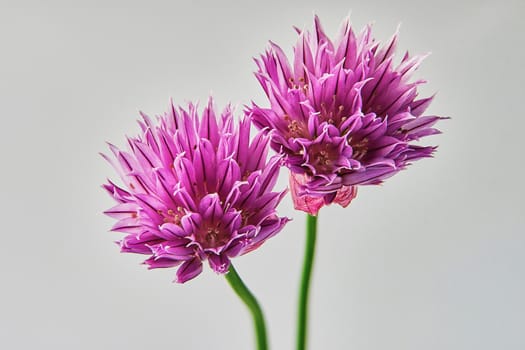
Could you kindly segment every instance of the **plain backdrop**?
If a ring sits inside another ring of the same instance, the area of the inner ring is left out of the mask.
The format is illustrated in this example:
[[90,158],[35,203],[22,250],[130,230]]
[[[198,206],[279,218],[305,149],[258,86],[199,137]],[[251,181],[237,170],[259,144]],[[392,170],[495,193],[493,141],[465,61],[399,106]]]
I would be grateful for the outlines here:
[[[138,134],[138,109],[153,115],[165,111],[170,97],[182,104],[189,100],[204,103],[211,92],[221,107],[229,101],[241,108],[252,100],[266,106],[265,98],[252,73],[256,69],[252,59],[264,50],[271,39],[290,53],[296,37],[292,25],[311,29],[313,13],[318,13],[328,34],[334,37],[343,18],[349,14],[356,31],[372,22],[376,39],[385,42],[401,22],[399,54],[433,52],[414,77],[430,81],[420,89],[422,96],[438,93],[428,113],[453,117],[438,124],[444,134],[425,139],[425,144],[439,144],[435,158],[419,161],[381,186],[361,188],[357,199],[348,208],[328,207],[320,212],[318,246],[311,298],[310,349],[407,350],[525,350],[525,229],[523,132],[525,128],[524,102],[524,2],[517,1],[120,1],[0,1],[0,230],[0,349],[249,349],[254,347],[250,316],[223,278],[206,269],[202,275],[185,285],[172,284],[175,270],[149,271],[140,264],[143,256],[120,254],[114,242],[123,235],[107,232],[114,221],[100,213],[114,203],[100,187],[107,177],[117,179],[114,172],[97,153],[106,150],[105,140],[125,147],[125,136]],[[256,251],[233,261],[240,273],[265,307],[272,349],[293,349],[297,287],[304,240],[304,214],[294,211],[288,196],[279,208],[281,213],[294,219],[283,232]],[[287,186],[287,171],[282,171],[278,189]]]

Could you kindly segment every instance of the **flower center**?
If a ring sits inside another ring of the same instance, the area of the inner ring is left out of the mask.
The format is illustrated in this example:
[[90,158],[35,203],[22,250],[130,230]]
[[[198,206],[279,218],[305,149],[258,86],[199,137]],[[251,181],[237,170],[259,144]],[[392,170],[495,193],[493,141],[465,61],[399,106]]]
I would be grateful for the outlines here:
[[228,243],[230,237],[228,233],[221,229],[217,227],[207,227],[202,230],[197,236],[198,241],[204,249],[211,248],[217,248],[223,246]]
[[369,142],[367,138],[365,138],[358,140],[352,140],[352,139],[351,135],[348,139],[348,142],[352,148],[353,151],[352,156],[353,159],[359,160],[363,159],[366,155],[368,151],[369,146]]
[[325,121],[330,124],[334,124],[338,126],[344,119],[343,113],[345,109],[345,107],[337,102],[337,97],[338,96],[334,95],[331,102],[327,104],[326,102],[320,102],[320,112],[321,120]]
[[328,154],[327,151],[323,151],[325,150],[321,151],[317,154],[317,159],[316,159],[318,164],[325,166],[331,163],[330,159],[328,158]]
[[309,156],[310,162],[315,169],[317,173],[321,174],[332,173],[334,160],[336,160],[338,156],[337,151],[334,146],[327,144],[329,145],[314,145],[309,151]]
[[300,78],[296,80],[294,78],[290,77],[288,81],[290,90],[291,89],[302,90],[306,93],[306,92],[308,89],[308,83],[305,78],[302,77],[298,77]]
[[282,118],[287,122],[288,136],[289,137],[295,138],[300,137],[305,137],[305,128],[302,122],[295,120],[290,118],[290,116],[285,114]]
[[177,207],[176,210],[170,209],[169,209],[165,212],[161,210],[156,211],[162,218],[164,223],[171,223],[179,225],[182,217],[184,215],[182,207]]

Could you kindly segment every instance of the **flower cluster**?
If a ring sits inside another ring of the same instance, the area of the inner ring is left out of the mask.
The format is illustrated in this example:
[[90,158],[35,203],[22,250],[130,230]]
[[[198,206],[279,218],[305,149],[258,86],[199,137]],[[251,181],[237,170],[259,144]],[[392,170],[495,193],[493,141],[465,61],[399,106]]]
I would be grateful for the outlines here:
[[128,138],[130,150],[125,152],[110,144],[114,157],[103,156],[110,162],[119,174],[125,186],[119,186],[110,181],[103,186],[119,204],[105,212],[118,220],[111,230],[127,234],[119,243],[122,251],[150,255],[145,263],[150,268],[178,267],[176,281],[182,283],[196,277],[202,270],[202,261],[207,260],[211,268],[218,273],[227,273],[231,259],[255,249],[282,229],[288,219],[276,215],[276,207],[286,192],[272,192],[282,161],[281,156],[267,157],[269,137],[259,132],[250,143],[250,120],[244,116],[237,125],[229,107],[216,117],[211,99],[200,117],[195,105],[189,104],[188,109],[176,108],[172,102],[168,112],[158,117],[156,122],[144,114],[140,125],[143,133],[135,138]]
[[[142,113],[141,136],[128,138],[129,150],[123,151],[110,144],[113,157],[104,156],[119,173],[123,187],[109,180],[104,187],[119,204],[105,212],[118,220],[111,230],[127,234],[119,243],[122,251],[150,255],[145,263],[150,268],[178,267],[175,281],[182,283],[198,276],[206,259],[216,273],[226,273],[230,266],[230,259],[255,249],[280,231],[289,219],[277,215],[276,208],[286,192],[273,192],[280,168],[284,163],[290,170],[290,188],[295,208],[316,216],[321,207],[333,203],[346,207],[356,197],[358,185],[378,185],[416,160],[432,156],[436,147],[416,144],[423,137],[439,133],[433,126],[441,117],[424,113],[434,97],[418,98],[418,87],[426,81],[410,79],[425,55],[410,56],[407,52],[396,64],[394,58],[398,37],[397,32],[385,46],[373,39],[369,25],[359,34],[354,33],[348,19],[343,23],[339,37],[333,41],[323,31],[319,19],[315,16],[313,32],[298,30],[298,38],[291,63],[278,45],[271,43],[267,51],[256,60],[258,70],[255,75],[269,99],[269,107],[261,107],[254,103],[247,107],[241,121],[235,122],[230,106],[217,116],[211,99],[201,115],[191,102],[186,109],[171,104],[168,111],[154,120]],[[250,127],[252,122],[261,130],[251,140]],[[279,154],[268,158],[269,146]]]
[[382,46],[371,37],[371,26],[366,27],[360,35],[355,34],[347,19],[343,24],[339,38],[334,42],[327,37],[317,17],[315,17],[314,33],[298,30],[298,41],[294,48],[293,62],[289,62],[282,49],[273,42],[264,55],[257,59],[258,70],[255,75],[269,98],[270,108],[263,108],[253,103],[246,111],[253,119],[255,125],[266,132],[272,131],[272,149],[285,155],[285,163],[291,172],[291,190],[296,208],[315,215],[322,206],[334,202],[346,207],[356,195],[357,185],[378,184],[403,169],[414,160],[431,156],[436,147],[415,145],[413,141],[440,132],[431,126],[442,117],[424,114],[433,97],[417,98],[417,87],[425,81],[411,81],[410,77],[425,57],[404,55],[399,64],[394,64],[394,53],[397,41],[397,32],[387,44]]

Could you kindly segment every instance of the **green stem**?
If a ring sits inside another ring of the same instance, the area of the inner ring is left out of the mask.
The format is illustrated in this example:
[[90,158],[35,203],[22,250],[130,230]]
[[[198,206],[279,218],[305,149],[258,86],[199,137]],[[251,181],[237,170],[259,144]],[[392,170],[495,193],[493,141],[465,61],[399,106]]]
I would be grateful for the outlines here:
[[307,215],[306,238],[306,242],[302,274],[299,295],[297,330],[297,337],[296,350],[305,350],[307,342],[308,303],[309,289],[314,258],[317,226],[317,216]]
[[227,280],[233,289],[246,305],[250,311],[252,315],[258,350],[267,350],[268,348],[265,322],[262,310],[259,304],[254,296],[246,286],[232,265],[231,264],[228,273],[225,275]]

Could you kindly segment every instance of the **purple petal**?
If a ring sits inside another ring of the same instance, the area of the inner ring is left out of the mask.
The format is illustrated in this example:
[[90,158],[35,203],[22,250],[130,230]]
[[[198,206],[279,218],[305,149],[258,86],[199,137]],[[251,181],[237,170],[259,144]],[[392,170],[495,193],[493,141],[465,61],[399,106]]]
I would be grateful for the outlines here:
[[213,271],[214,271],[219,274],[223,274],[227,272],[230,266],[230,261],[227,256],[222,255],[210,254],[208,257],[209,264]]
[[119,204],[104,212],[104,214],[116,219],[122,219],[131,217],[132,218],[136,218],[137,216],[137,212],[138,206],[134,203],[119,203]]
[[174,282],[180,283],[184,283],[194,278],[202,272],[202,262],[199,258],[194,258],[190,260],[187,260],[178,268]]
[[156,258],[152,256],[153,257],[151,257],[144,261],[144,264],[148,266],[148,269],[164,268],[168,268],[175,267],[181,264],[183,262],[180,260],[176,260],[169,258],[161,257],[163,258]]

